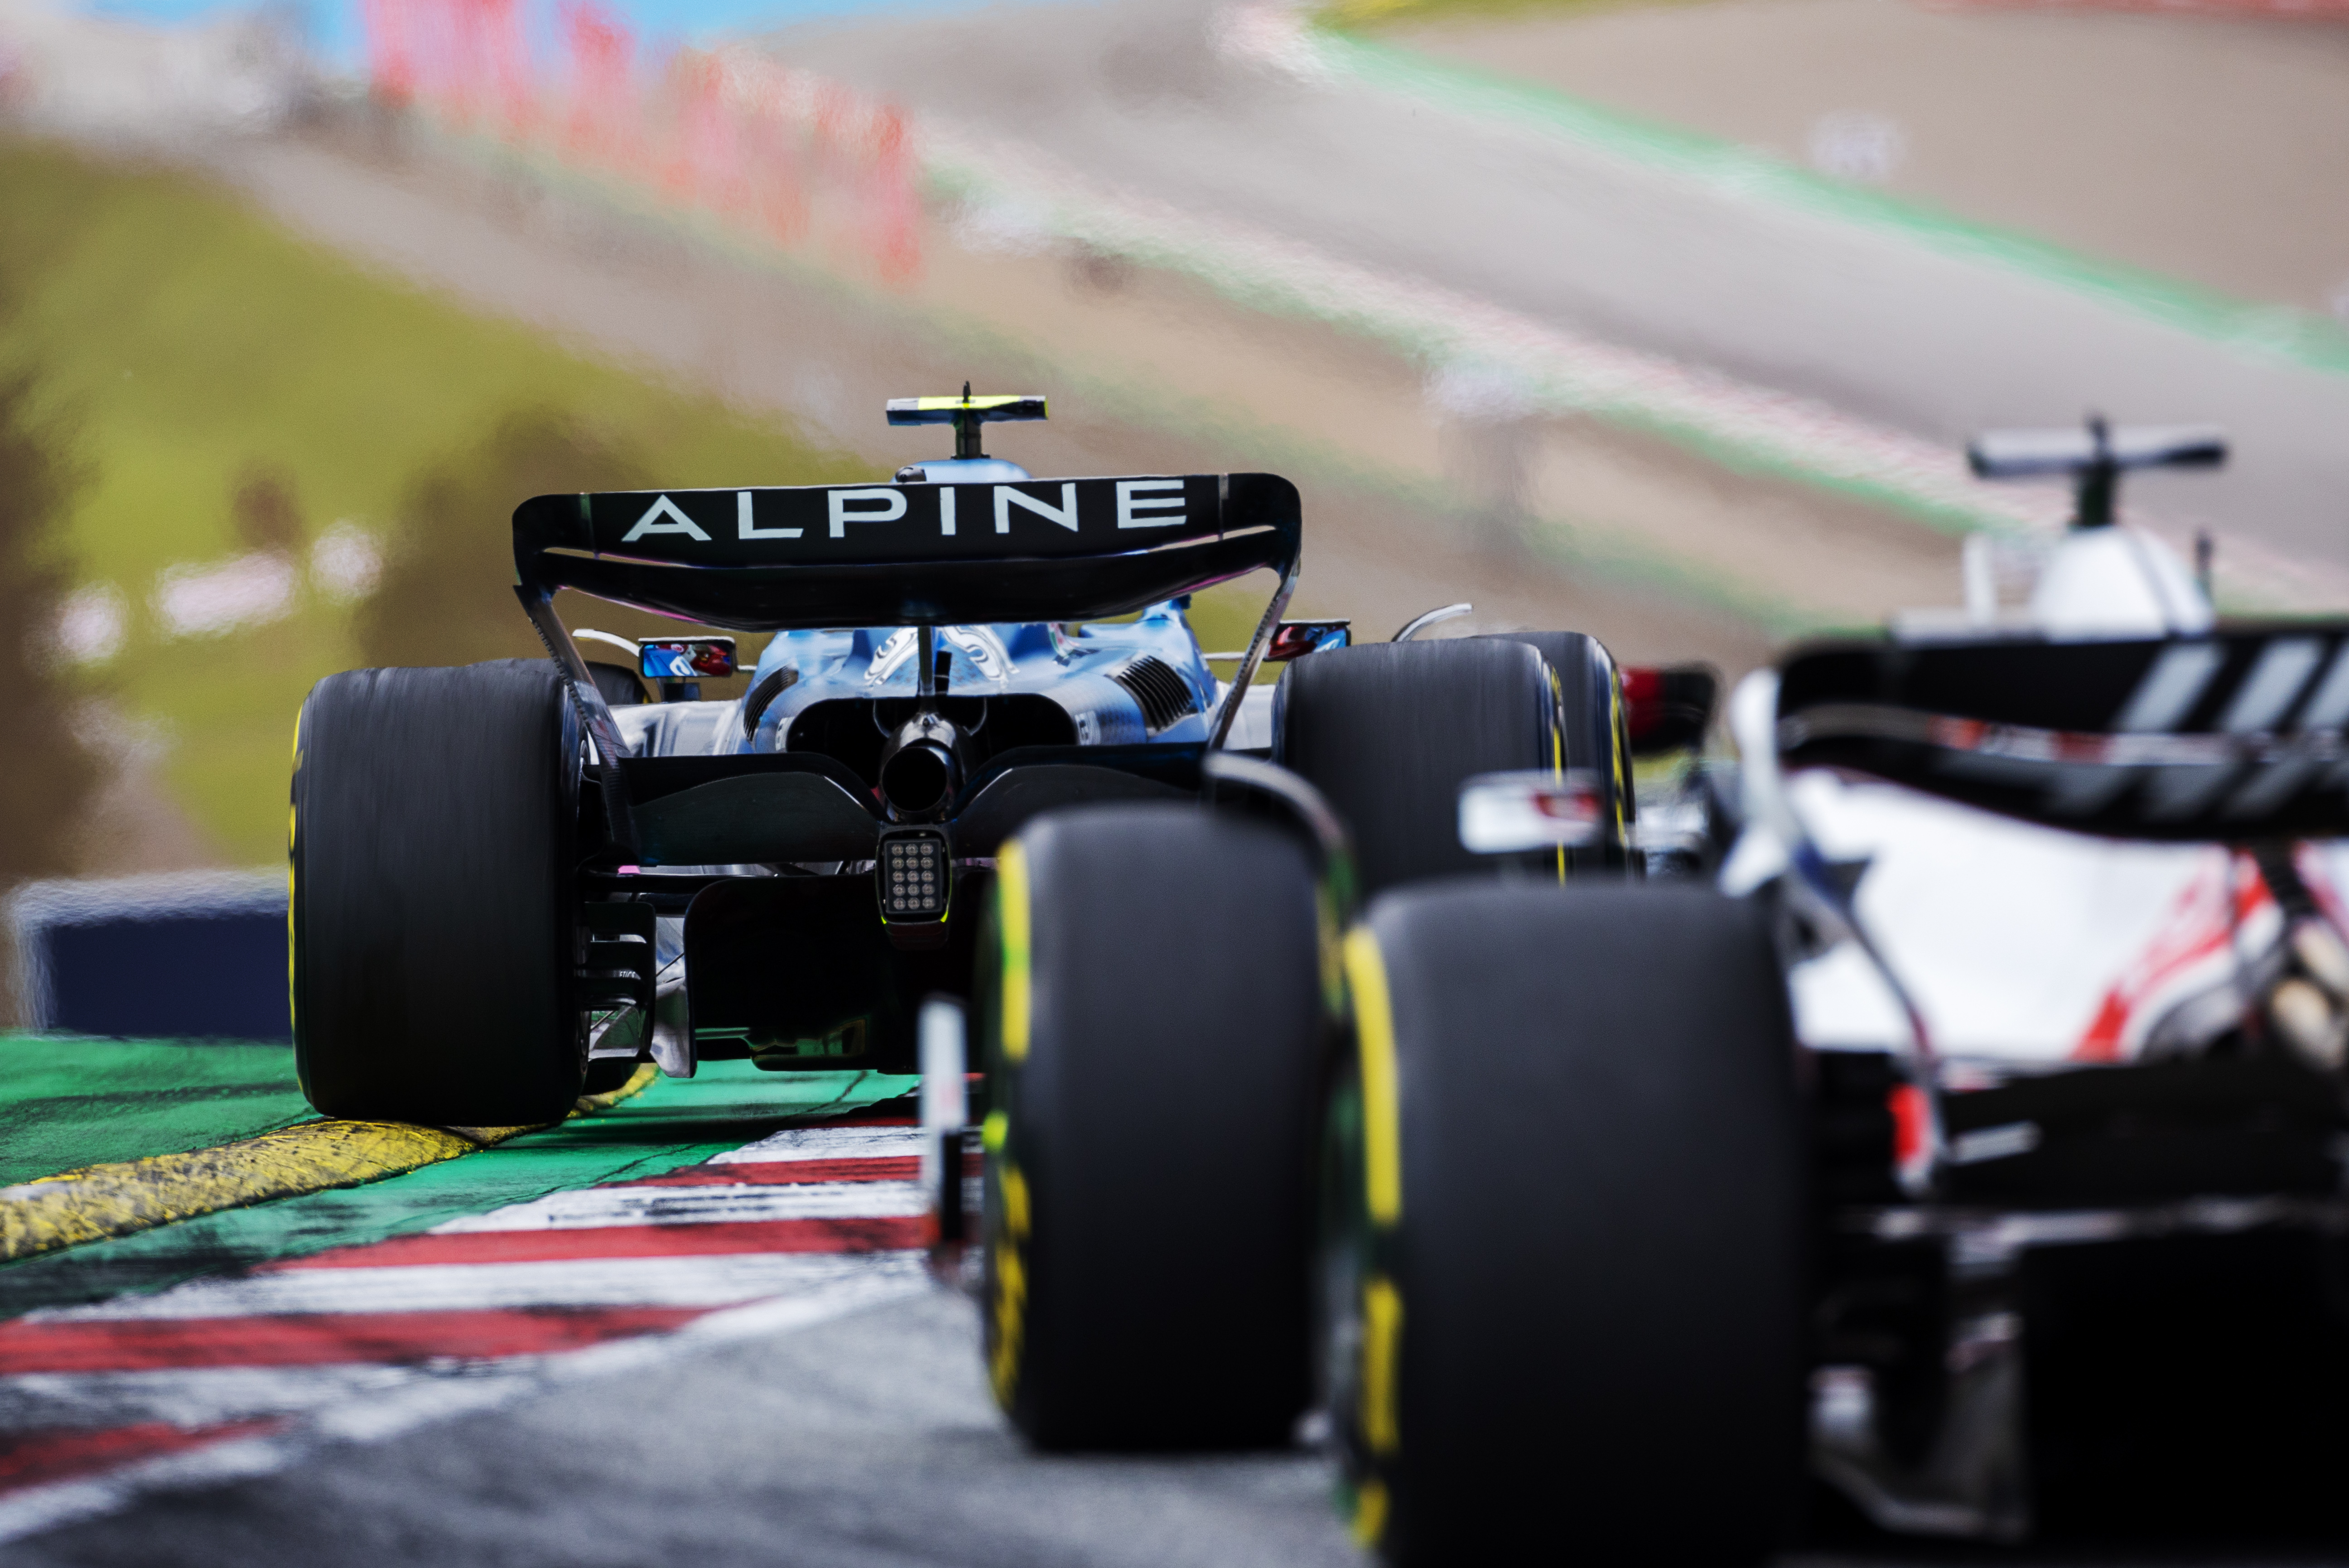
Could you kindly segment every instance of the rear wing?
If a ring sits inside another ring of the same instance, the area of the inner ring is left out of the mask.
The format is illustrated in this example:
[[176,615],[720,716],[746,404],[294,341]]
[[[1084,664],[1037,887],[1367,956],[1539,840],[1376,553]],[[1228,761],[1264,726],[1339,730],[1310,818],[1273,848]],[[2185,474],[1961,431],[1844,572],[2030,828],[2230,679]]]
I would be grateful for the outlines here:
[[[551,601],[564,587],[636,608],[741,631],[1097,619],[1119,615],[1262,568],[1277,571],[1280,582],[1210,732],[1219,747],[1295,583],[1301,550],[1301,505],[1296,486],[1274,474],[1095,477],[980,483],[921,483],[541,495],[522,504],[512,517],[517,595],[567,680],[600,754],[626,758],[628,748]],[[607,806],[622,843],[633,841],[626,804],[605,769]],[[1030,417],[1015,406],[998,417]]]
[[1005,483],[901,483],[545,495],[523,503],[512,515],[517,582],[526,599],[566,587],[617,603],[740,631],[894,625],[1094,619],[1123,613],[1266,566],[1288,576],[1298,557],[1301,528],[1299,493],[1288,481],[1268,473],[1050,480]]
[[2100,416],[2092,415],[2080,429],[1991,431],[1976,438],[1968,450],[1970,467],[1978,477],[1997,480],[2069,475],[2075,482],[2075,513],[2071,524],[2078,529],[2106,526],[2114,523],[2120,473],[2145,468],[2214,468],[2223,465],[2229,453],[2225,433],[2210,427],[2112,427]]
[[1781,768],[1843,768],[2036,823],[2090,834],[2142,840],[2238,842],[2349,835],[2349,620],[2230,628],[2210,635],[2144,640],[2055,642],[2006,639],[1920,647],[1875,642],[1816,645],[1795,653],[1778,671],[1775,742]]

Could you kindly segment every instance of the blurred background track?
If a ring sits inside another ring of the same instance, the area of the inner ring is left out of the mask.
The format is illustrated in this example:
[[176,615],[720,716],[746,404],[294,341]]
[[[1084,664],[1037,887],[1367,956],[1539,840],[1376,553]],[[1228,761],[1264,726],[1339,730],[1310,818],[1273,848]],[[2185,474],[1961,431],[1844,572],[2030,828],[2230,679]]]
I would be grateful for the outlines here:
[[[1899,0],[1730,0],[1648,6],[1357,3],[1328,31],[1294,10],[1180,0],[839,15],[728,45],[643,42],[616,12],[569,6],[569,57],[486,96],[485,54],[337,78],[250,20],[165,30],[0,0],[0,371],[31,378],[0,420],[0,594],[22,635],[17,774],[55,784],[41,800],[0,798],[0,885],[26,875],[264,862],[283,852],[286,734],[308,683],[335,668],[534,652],[508,593],[506,511],[538,490],[796,482],[885,473],[937,444],[881,424],[882,399],[958,386],[1051,394],[1054,420],[993,439],[1039,472],[1276,468],[1304,485],[1309,527],[1300,613],[1353,615],[1371,638],[1447,599],[1478,604],[1458,630],[1578,626],[1634,659],[1705,657],[1736,673],[1787,636],[1955,599],[1961,536],[2050,527],[2061,496],[1971,485],[1958,448],[1980,425],[2114,417],[2227,422],[2240,455],[2230,475],[2141,486],[2146,514],[2175,537],[2218,533],[2222,587],[2248,607],[2343,603],[2349,342],[2330,315],[2349,275],[2349,32],[2337,22],[1914,6]],[[326,1444],[274,1478],[199,1483],[0,1550],[0,1562],[964,1564],[1352,1563],[1315,1458],[1040,1459],[1011,1438],[987,1399],[967,1303],[919,1289],[886,1306],[561,1386],[371,1445]],[[780,1085],[712,1075],[395,1181],[208,1216],[0,1270],[0,1316],[99,1303],[415,1233],[581,1188],[677,1172],[778,1126]],[[120,1157],[255,1132],[298,1116],[283,1050],[86,1044],[41,1080]],[[2338,1552],[2216,1544],[2000,1554],[2003,1563],[2339,1560]],[[1834,1530],[1805,1565],[1975,1559]],[[78,1163],[88,1135],[27,1139],[10,1180]],[[1237,592],[1201,600],[1208,640],[1236,643],[1248,611]],[[430,23],[455,0],[405,0],[378,14]],[[573,624],[650,629],[605,607],[572,607]],[[53,1413],[64,1393],[24,1382],[16,1410]],[[651,1261],[607,1271],[621,1289],[659,1283]],[[148,1096],[138,1144],[117,1096]]]
[[[2292,317],[2284,350],[2149,317],[2131,296],[1986,254],[1978,235],[1894,221],[1880,204],[1854,204],[1830,184],[1599,113],[1572,99],[1514,96],[1488,78],[1433,72],[1393,45],[1316,36],[1283,18],[1180,1],[1037,8],[1035,26],[1007,26],[1008,13],[939,17],[918,27],[813,24],[773,36],[776,53],[995,144],[1035,148],[1094,186],[1311,246],[1334,260],[1489,304],[1536,328],[1564,329],[1815,402],[1846,419],[1954,451],[1985,424],[2072,422],[2092,407],[2133,421],[2219,421],[2237,437],[2238,461],[2225,478],[2141,485],[2144,504],[2183,526],[2208,526],[2294,561],[2349,567],[2349,538],[2338,527],[2349,457],[2333,436],[2349,412],[2349,360],[2330,321]],[[1579,29],[1635,26],[1629,17],[1539,16],[1448,31],[1449,53],[1594,88],[1618,80],[1640,107],[1741,73],[1778,81],[1780,99],[1847,108],[1822,59],[1830,33],[1858,60],[1894,60],[1934,41],[1866,25],[1909,7],[1891,0],[1817,20],[1775,0],[1644,12],[1645,51],[1599,36],[1586,59]],[[2256,253],[2339,155],[2340,94],[2324,70],[2193,72],[2194,36],[2176,31],[2156,53],[2220,119],[2309,82],[2295,102],[2329,134],[2273,137],[2308,171],[2238,244]],[[2002,105],[2035,97],[2068,74],[2104,79],[2076,47],[2029,71],[1978,72],[1965,83],[1972,115],[1960,135],[1995,167],[2030,135],[2064,147],[2054,111],[2016,124]],[[2164,201],[2166,166],[2152,157],[2128,163],[2144,208]],[[2148,18],[2073,18],[2129,45]],[[2203,223],[2190,188],[2171,192],[2182,229]],[[2064,109],[2095,119],[2109,82]],[[1749,560],[1715,560],[1742,576]]]
[[1888,0],[1746,0],[1737,4],[1588,6],[1567,16],[1553,9],[1370,4],[1340,12],[1389,19],[1378,35],[1398,47],[1845,176],[1930,210],[2040,240],[2121,268],[2252,302],[2331,315],[2349,289],[2349,206],[2335,196],[2349,142],[2349,11],[2318,5],[2056,5],[1982,0],[1927,5]]

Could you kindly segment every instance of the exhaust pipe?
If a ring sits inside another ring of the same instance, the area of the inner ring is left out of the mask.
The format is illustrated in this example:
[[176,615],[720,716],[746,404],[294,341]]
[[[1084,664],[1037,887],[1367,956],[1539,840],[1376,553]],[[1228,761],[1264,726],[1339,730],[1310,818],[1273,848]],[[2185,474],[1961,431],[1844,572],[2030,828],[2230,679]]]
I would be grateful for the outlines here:
[[897,820],[926,820],[940,814],[962,779],[961,738],[956,727],[934,710],[938,694],[935,628],[926,625],[919,628],[916,658],[917,711],[891,738],[882,752],[878,780],[882,796]]

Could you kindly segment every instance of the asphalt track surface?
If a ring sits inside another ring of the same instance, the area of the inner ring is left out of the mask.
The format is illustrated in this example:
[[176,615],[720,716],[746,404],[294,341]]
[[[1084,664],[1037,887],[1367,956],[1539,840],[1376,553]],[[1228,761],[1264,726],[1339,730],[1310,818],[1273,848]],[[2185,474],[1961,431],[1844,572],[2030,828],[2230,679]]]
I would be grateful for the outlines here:
[[[994,1409],[981,1370],[975,1305],[923,1268],[911,1129],[891,1102],[810,1117],[815,1087],[717,1073],[425,1171],[26,1260],[0,1270],[0,1563],[16,1568],[110,1564],[778,1564],[872,1568],[922,1564],[1242,1568],[1361,1563],[1330,1509],[1328,1469],[1309,1451],[1205,1458],[1042,1456],[1028,1451]],[[2230,1549],[2220,1543],[2012,1553],[1891,1542],[1833,1521],[1822,1541],[1780,1568],[1857,1568],[1864,1563],[2308,1563],[2345,1559],[2295,1548]],[[270,1075],[243,1063],[221,1071],[259,1087]]]
[[1596,148],[1350,77],[1289,73],[1234,58],[1212,0],[1125,1],[792,29],[773,38],[781,57],[905,103],[926,120],[1033,151],[1092,185],[1316,248],[1340,260],[1498,306],[1536,322],[1725,371],[1753,385],[1805,395],[1863,420],[1952,448],[1986,425],[2072,424],[2092,408],[2123,422],[2218,422],[2235,438],[2235,461],[2221,477],[2147,477],[2134,492],[2168,520],[2210,526],[2302,561],[2349,566],[2349,533],[2338,525],[2349,490],[2349,377],[2213,341],[2039,276],[1955,254],[1894,232],[1657,173]]
[[929,1564],[1166,1567],[1359,1563],[1329,1505],[1326,1470],[1310,1456],[1194,1460],[1041,1459],[1028,1454],[994,1412],[980,1369],[975,1310],[960,1297],[932,1289],[852,1316],[668,1365],[657,1374],[567,1387],[514,1409],[453,1421],[378,1446],[339,1448],[287,1474],[150,1501],[132,1512],[0,1547],[10,1564],[493,1563],[520,1565],[778,1564],[879,1568]]

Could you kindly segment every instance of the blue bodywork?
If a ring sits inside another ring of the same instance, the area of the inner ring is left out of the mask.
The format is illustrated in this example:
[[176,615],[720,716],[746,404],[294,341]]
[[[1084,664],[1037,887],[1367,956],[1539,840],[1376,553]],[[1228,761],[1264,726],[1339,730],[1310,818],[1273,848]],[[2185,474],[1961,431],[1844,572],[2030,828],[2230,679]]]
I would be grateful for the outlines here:
[[[1039,624],[942,628],[937,646],[949,656],[947,688],[954,697],[993,697],[1029,693],[1047,696],[1070,713],[1079,745],[1202,742],[1216,689],[1179,599],[1154,606],[1133,623],[1070,627]],[[797,671],[797,680],[766,708],[742,750],[787,750],[792,719],[816,702],[832,699],[912,698],[915,694],[915,629],[779,632],[761,657],[752,682],[781,669]],[[1140,701],[1108,676],[1147,656],[1160,659],[1183,680],[1194,710],[1154,732]]]

